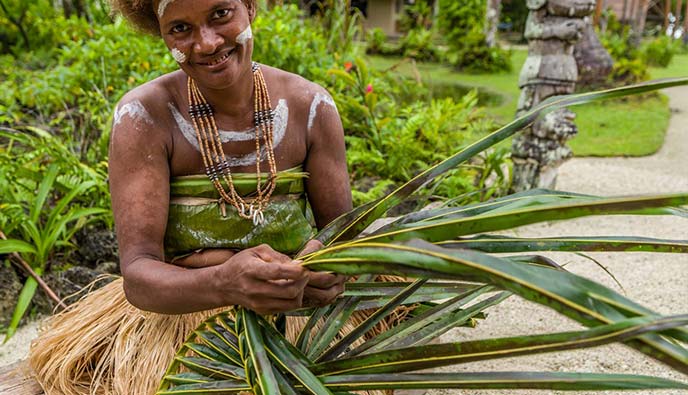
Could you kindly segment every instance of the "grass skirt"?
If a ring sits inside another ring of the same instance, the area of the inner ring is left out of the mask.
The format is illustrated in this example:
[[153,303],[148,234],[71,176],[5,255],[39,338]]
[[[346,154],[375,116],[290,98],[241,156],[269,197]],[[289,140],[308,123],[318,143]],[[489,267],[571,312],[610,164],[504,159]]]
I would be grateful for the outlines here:
[[[123,289],[123,280],[119,278],[109,284],[89,294],[62,312],[49,318],[41,329],[41,335],[32,344],[28,362],[47,395],[154,395],[168,366],[187,337],[202,321],[226,308],[181,315],[167,315],[141,311],[127,302]],[[292,343],[307,320],[290,318],[287,322],[287,337]],[[369,315],[364,312],[356,312],[340,335],[345,335]],[[394,323],[382,322],[373,331],[379,334]],[[378,391],[372,391],[368,394],[385,394]],[[404,319],[397,314],[392,320]]]

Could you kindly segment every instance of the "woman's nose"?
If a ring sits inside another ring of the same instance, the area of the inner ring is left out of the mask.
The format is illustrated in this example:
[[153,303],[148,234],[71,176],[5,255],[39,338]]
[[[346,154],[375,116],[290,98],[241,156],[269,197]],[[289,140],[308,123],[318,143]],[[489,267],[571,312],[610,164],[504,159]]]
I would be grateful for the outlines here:
[[214,54],[217,50],[223,43],[223,39],[215,30],[208,26],[203,26],[197,30],[198,34],[195,40],[196,52],[200,54],[209,55]]

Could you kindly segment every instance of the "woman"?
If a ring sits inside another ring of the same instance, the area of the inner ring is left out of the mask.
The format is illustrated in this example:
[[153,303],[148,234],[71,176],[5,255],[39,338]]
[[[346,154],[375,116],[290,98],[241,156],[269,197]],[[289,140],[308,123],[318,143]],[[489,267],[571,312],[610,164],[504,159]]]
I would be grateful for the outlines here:
[[[307,271],[285,254],[295,253],[312,234],[304,191],[318,228],[351,208],[342,125],[332,99],[323,88],[298,76],[252,62],[253,39],[251,24],[257,13],[255,0],[113,0],[114,7],[140,29],[161,36],[181,68],[130,91],[123,97],[114,114],[109,163],[111,190],[123,278],[92,294],[50,322],[44,335],[32,346],[31,364],[48,394],[148,394],[153,393],[175,350],[191,330],[214,310],[240,304],[262,314],[280,313],[306,305],[327,305],[343,291],[344,277]],[[318,242],[310,242],[306,250],[319,249]]]

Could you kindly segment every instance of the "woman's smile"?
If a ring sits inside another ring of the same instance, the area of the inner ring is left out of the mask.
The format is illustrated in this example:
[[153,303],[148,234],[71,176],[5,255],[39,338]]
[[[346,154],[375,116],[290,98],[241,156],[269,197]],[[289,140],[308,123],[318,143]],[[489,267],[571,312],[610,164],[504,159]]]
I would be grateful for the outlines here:
[[224,51],[224,53],[213,58],[205,59],[201,61],[195,62],[196,65],[202,66],[208,70],[215,71],[222,68],[227,64],[230,59],[236,52],[236,47],[228,51]]

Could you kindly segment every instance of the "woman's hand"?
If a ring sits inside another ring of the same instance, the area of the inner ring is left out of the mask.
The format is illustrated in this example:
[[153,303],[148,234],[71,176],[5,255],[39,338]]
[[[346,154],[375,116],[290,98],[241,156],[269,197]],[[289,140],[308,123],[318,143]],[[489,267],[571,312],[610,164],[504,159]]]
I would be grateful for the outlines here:
[[265,244],[260,246],[244,250],[233,255],[225,263],[215,266],[217,277],[216,288],[226,292],[228,304],[239,304],[263,315],[280,313],[301,308],[304,295],[304,290],[310,278],[308,270],[301,266],[299,261],[294,261],[289,257],[274,250],[269,246]]
[[[309,271],[309,281],[304,291],[303,300],[303,305],[311,307],[321,307],[330,304],[340,295],[345,291],[345,284],[349,277],[321,272]],[[319,240],[311,240],[305,246],[300,256],[306,255],[321,249],[325,246]]]

